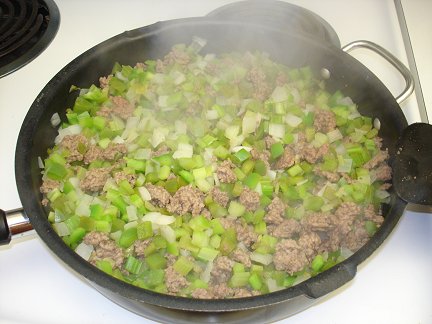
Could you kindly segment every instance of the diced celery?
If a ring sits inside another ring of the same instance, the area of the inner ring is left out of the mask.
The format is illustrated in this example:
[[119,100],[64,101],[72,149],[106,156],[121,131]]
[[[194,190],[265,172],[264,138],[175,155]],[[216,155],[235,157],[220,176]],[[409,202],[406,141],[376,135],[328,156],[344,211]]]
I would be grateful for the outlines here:
[[182,256],[181,255],[173,265],[174,270],[178,272],[180,274],[184,276],[185,276],[192,270],[194,266],[193,262],[189,260],[186,257]]
[[270,148],[271,155],[272,159],[275,159],[279,157],[283,154],[284,150],[283,144],[279,142],[272,144]]
[[136,227],[132,227],[123,231],[120,237],[118,244],[123,248],[127,248],[131,246],[135,241],[137,238],[137,229]]
[[215,259],[219,253],[219,251],[213,248],[207,247],[202,247],[198,253],[197,257],[205,261],[211,261]]
[[242,215],[243,215],[246,210],[246,209],[243,205],[238,202],[235,201],[231,201],[229,206],[228,209],[228,214],[234,217],[239,217]]
[[230,279],[228,285],[233,288],[242,287],[246,286],[247,285],[249,281],[250,273],[248,272],[237,272],[239,273],[234,273]]
[[165,257],[158,253],[154,253],[147,256],[146,256],[145,260],[149,268],[152,270],[164,269],[166,266],[166,261]]

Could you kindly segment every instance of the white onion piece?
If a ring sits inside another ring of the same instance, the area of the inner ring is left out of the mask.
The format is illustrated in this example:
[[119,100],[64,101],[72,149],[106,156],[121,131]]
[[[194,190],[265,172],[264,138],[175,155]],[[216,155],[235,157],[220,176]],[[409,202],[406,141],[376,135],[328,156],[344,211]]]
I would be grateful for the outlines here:
[[63,139],[65,136],[70,135],[77,135],[81,133],[82,129],[80,125],[79,124],[75,124],[68,127],[61,129],[58,130],[58,134],[55,139],[55,144],[59,144]]
[[44,163],[41,157],[39,155],[38,158],[38,166],[40,169],[44,169]]
[[273,262],[273,258],[271,254],[265,254],[254,252],[253,251],[250,255],[250,259],[253,261],[260,263],[264,265],[267,265]]
[[232,148],[231,151],[233,152],[237,152],[241,150],[242,149],[243,149],[249,152],[252,150],[252,147],[244,146],[236,146]]
[[269,278],[266,280],[269,291],[270,292],[272,292],[280,290],[284,288],[285,287],[281,287],[277,285],[276,280],[272,279],[273,278]]
[[94,248],[92,245],[88,245],[83,242],[82,242],[76,247],[75,252],[83,258],[84,260],[88,261],[91,255],[94,250]]
[[175,232],[171,227],[166,225],[162,225],[161,227],[160,225],[160,232],[161,236],[165,238],[169,243],[171,243],[175,242],[176,238]]
[[291,114],[287,114],[285,117],[285,121],[288,125],[292,127],[296,127],[300,125],[302,123],[303,119],[295,115]]
[[272,93],[271,96],[270,96],[273,101],[277,103],[280,102],[286,101],[288,98],[288,93],[285,87],[279,86],[277,86]]
[[269,123],[269,135],[277,139],[280,139],[284,137],[285,133],[285,126],[282,124]]
[[193,146],[189,144],[185,143],[179,143],[177,149],[173,154],[172,156],[174,159],[185,158],[191,158],[193,155]]
[[150,193],[146,187],[138,187],[138,190],[141,197],[144,201],[150,201],[152,198]]
[[343,138],[343,136],[339,130],[340,129],[335,129],[327,133],[327,136],[330,143],[332,143]]
[[152,151],[148,148],[140,148],[136,150],[134,154],[134,158],[137,159],[143,160],[147,160],[151,158]]
[[168,225],[173,223],[174,221],[175,223],[175,217],[173,216],[164,215],[158,212],[150,212],[148,213],[142,217],[142,221],[149,221],[157,225]]
[[128,205],[126,208],[126,210],[128,217],[129,222],[134,221],[138,219],[137,211],[137,207],[134,205]]
[[61,122],[61,121],[60,117],[58,113],[54,113],[51,118],[50,120],[51,124],[53,127],[57,127]]
[[124,230],[126,230],[130,228],[134,228],[137,227],[138,224],[137,221],[131,221],[133,222],[129,222],[124,225]]
[[207,283],[210,281],[211,277],[211,272],[213,268],[213,261],[209,261],[206,266],[206,267],[202,273],[201,272],[200,279]]
[[59,222],[61,223],[56,223],[52,224],[53,227],[57,233],[60,237],[66,236],[70,234],[69,228],[67,226],[64,222]]

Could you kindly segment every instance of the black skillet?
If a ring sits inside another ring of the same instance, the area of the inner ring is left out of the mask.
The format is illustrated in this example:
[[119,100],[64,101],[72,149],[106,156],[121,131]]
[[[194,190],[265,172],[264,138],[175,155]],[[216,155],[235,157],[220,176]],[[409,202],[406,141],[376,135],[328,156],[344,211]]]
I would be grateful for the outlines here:
[[[217,17],[192,18],[161,22],[118,35],[92,48],[71,62],[48,83],[33,103],[23,123],[17,143],[15,169],[17,186],[24,210],[37,233],[52,251],[64,262],[87,280],[100,292],[115,302],[136,313],[163,321],[170,314],[180,322],[234,322],[247,319],[254,311],[267,321],[272,321],[272,310],[284,308],[284,317],[302,310],[314,303],[318,299],[348,282],[355,276],[357,267],[378,248],[395,227],[408,202],[431,204],[431,194],[430,167],[425,158],[430,160],[432,146],[425,141],[431,135],[430,126],[426,124],[415,124],[407,128],[407,122],[396,100],[377,77],[356,60],[339,48],[304,35],[249,21],[237,22],[230,19],[221,19]],[[108,75],[115,61],[132,65],[147,59],[162,58],[175,43],[190,43],[194,35],[208,40],[203,52],[218,53],[230,51],[263,50],[270,53],[272,59],[293,67],[311,66],[317,77],[324,76],[329,91],[341,90],[357,103],[361,113],[380,121],[380,135],[391,156],[390,162],[394,170],[393,184],[396,189],[391,191],[391,202],[383,207],[385,221],[368,243],[346,260],[328,270],[293,287],[262,296],[224,300],[202,300],[170,296],[149,291],[130,285],[107,275],[85,261],[64,244],[48,222],[46,209],[41,205],[41,195],[39,189],[41,181],[37,158],[45,158],[47,149],[53,145],[56,131],[51,125],[50,118],[56,111],[65,119],[65,109],[72,106],[76,95],[69,93],[70,85],[85,87],[98,83],[99,76]],[[353,46],[374,46],[375,50],[383,51],[369,42],[360,42],[344,49],[348,50]],[[386,53],[400,70],[405,69],[390,54]],[[7,226],[3,226],[3,233],[7,242],[10,235]],[[409,83],[402,97],[406,97],[412,89]],[[408,194],[405,188],[411,188]]]

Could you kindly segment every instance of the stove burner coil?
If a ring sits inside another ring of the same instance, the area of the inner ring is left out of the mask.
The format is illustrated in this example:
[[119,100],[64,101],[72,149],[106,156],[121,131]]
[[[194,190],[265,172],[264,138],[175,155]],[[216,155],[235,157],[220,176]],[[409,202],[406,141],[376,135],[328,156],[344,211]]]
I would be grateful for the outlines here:
[[0,77],[4,76],[20,68],[38,56],[49,44],[54,37],[58,28],[60,17],[58,9],[54,2],[50,1],[36,0],[0,0]]

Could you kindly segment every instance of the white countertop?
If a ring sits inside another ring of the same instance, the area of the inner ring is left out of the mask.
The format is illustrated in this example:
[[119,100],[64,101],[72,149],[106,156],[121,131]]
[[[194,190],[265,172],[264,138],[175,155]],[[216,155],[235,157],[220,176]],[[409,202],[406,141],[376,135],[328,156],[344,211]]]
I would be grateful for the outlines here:
[[[233,1],[225,0],[214,0],[210,1],[190,0],[180,2],[175,0],[145,1],[134,0],[118,1],[113,0],[75,1],[56,0],[62,15],[59,32],[50,47],[31,63],[0,81],[0,147],[3,155],[0,182],[3,188],[0,197],[0,207],[5,210],[20,206],[14,178],[14,151],[19,128],[28,108],[43,86],[68,62],[90,47],[125,30],[173,18],[205,15],[213,9]],[[414,323],[425,324],[432,323],[432,216],[426,213],[407,211],[394,231],[382,246],[360,267],[354,280],[330,294],[309,309],[279,323],[313,323],[328,324],[351,323]],[[0,323],[153,323],[122,308],[108,300],[85,282],[52,254],[37,236],[32,236],[15,240],[8,246],[0,248]],[[301,5],[318,13],[334,27],[343,44],[359,39],[368,39],[376,42],[389,50],[407,64],[405,53],[392,0],[359,0],[355,1],[329,0],[324,4],[317,0],[295,0],[290,2]],[[432,0],[404,0],[403,3],[416,58],[427,108],[432,107],[432,68],[430,61],[432,50],[432,24],[426,14],[432,13]],[[360,52],[355,57],[371,59],[367,62],[395,95],[403,88],[403,82],[387,76],[388,67],[382,66],[382,62]],[[410,123],[420,120],[415,95],[402,105]],[[379,32],[387,28],[394,30],[390,35]]]

